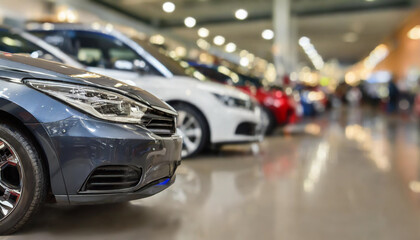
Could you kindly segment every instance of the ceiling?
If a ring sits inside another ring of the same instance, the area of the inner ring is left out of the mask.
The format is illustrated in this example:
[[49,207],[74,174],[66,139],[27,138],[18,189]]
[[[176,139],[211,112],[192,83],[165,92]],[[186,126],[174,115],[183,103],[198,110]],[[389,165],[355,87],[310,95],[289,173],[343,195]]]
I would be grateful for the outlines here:
[[[412,9],[413,3],[409,0],[291,0],[291,11],[297,27],[298,36],[308,36],[324,60],[337,59],[341,62],[351,64],[365,56],[383,39],[397,28]],[[176,6],[176,10],[172,13],[166,13],[162,11],[162,4],[167,0],[93,0],[93,1],[112,8],[133,18],[148,24],[158,29],[172,32],[189,41],[195,42],[198,38],[197,29],[203,27],[209,28],[211,36],[220,35],[225,37],[227,42],[234,42],[241,49],[245,49],[263,58],[271,59],[271,42],[261,38],[261,33],[264,29],[272,28],[273,0],[172,0]],[[248,18],[242,22],[234,18],[234,11],[242,7],[247,10],[249,14]],[[197,26],[191,29],[185,27],[183,21],[188,15],[197,19]],[[306,60],[306,56],[300,51],[300,60]],[[355,42],[344,42],[347,33],[347,39]]]

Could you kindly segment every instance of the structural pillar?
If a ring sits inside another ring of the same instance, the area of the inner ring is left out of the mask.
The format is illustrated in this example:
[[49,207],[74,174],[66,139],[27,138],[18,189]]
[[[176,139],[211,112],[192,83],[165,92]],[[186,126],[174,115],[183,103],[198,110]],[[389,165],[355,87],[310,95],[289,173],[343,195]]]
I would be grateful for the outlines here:
[[[297,53],[296,49],[296,44],[297,40],[293,42],[293,35],[296,36],[297,32],[292,30],[292,24],[290,0],[273,0],[273,27],[275,35],[272,51],[275,65],[277,72],[277,81],[279,84],[283,84],[284,78],[286,76],[293,70],[293,62],[295,62]],[[296,29],[296,25],[297,24],[293,23],[293,24]]]

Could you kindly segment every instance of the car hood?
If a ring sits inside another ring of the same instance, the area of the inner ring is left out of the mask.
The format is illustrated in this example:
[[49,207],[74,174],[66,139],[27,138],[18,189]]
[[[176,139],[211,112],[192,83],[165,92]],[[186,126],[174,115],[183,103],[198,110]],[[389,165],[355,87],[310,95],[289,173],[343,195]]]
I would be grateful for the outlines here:
[[99,74],[86,71],[82,69],[75,68],[55,62],[32,58],[16,54],[2,53],[0,55],[0,66],[2,70],[17,73],[20,79],[40,79],[79,84],[97,87],[115,91],[140,101],[148,105],[174,115],[177,114],[175,110],[167,104],[158,98],[146,91],[140,88],[131,86],[117,80]]
[[205,91],[221,95],[228,96],[241,99],[248,101],[250,98],[248,95],[237,89],[231,86],[226,85],[209,81],[201,81],[197,79],[191,77],[181,76],[174,76],[172,79],[176,81],[177,83],[193,89],[195,88],[199,90]]

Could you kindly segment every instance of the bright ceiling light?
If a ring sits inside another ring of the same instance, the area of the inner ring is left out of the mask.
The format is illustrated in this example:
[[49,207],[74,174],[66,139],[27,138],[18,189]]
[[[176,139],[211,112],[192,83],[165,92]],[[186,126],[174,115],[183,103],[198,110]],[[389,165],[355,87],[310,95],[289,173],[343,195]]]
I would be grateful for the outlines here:
[[229,43],[225,46],[225,47],[226,52],[233,53],[231,52],[235,52],[237,47],[236,44],[235,44],[231,42]]
[[412,39],[413,40],[419,40],[420,38],[420,25],[417,25],[411,29],[407,34],[408,38]]
[[249,59],[245,57],[242,57],[240,60],[240,65],[244,67],[247,67],[249,64]]
[[247,18],[248,16],[248,12],[244,9],[238,9],[235,13],[235,17],[240,20],[243,20]]
[[269,29],[265,29],[262,33],[262,38],[266,40],[270,40],[274,38],[274,33],[273,31]]
[[220,46],[224,44],[225,42],[225,38],[223,36],[217,35],[219,36],[215,36],[213,40],[214,44]]
[[165,2],[162,6],[163,11],[164,11],[168,13],[170,13],[174,12],[175,8],[175,4],[171,2]]
[[196,24],[196,19],[192,17],[187,17],[186,19],[185,17],[184,24],[189,28],[191,28],[195,26]]
[[203,38],[204,38],[208,37],[210,32],[209,31],[207,28],[200,28],[198,31],[198,35]]

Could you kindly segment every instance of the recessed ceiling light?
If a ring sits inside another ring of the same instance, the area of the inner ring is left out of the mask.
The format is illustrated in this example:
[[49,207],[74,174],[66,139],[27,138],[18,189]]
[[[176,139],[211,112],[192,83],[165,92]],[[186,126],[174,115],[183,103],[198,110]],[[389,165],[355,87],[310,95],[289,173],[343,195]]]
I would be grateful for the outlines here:
[[364,0],[367,2],[374,2],[376,0]]
[[215,36],[213,40],[214,44],[220,46],[224,44],[225,42],[225,38],[223,36],[217,35],[219,36]]
[[168,13],[172,13],[175,9],[175,4],[171,2],[165,2],[162,6],[163,11],[167,12]]
[[231,42],[229,43],[225,46],[225,47],[226,52],[233,53],[231,52],[235,52],[237,47],[236,44],[235,44]]
[[209,36],[209,30],[206,28],[200,28],[198,31],[198,35],[203,38],[205,38]]
[[191,28],[195,26],[196,24],[196,19],[192,17],[187,17],[186,19],[185,17],[184,24],[189,28]]
[[265,29],[262,33],[262,38],[266,40],[270,40],[274,38],[274,33],[273,31],[269,29]]
[[235,13],[235,17],[240,20],[243,20],[247,18],[248,16],[248,12],[244,9],[238,9]]

